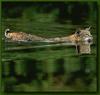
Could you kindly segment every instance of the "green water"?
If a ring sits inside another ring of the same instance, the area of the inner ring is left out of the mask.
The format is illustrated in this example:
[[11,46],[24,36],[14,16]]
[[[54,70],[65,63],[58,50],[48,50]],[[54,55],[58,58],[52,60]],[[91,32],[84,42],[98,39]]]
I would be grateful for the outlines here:
[[[24,47],[31,46],[37,46],[45,44],[43,43],[28,43],[24,44],[18,43],[6,43],[2,41],[3,46],[2,51],[2,64],[3,72],[2,70],[3,80],[3,90],[6,91],[22,91],[26,92],[43,91],[66,91],[71,92],[75,91],[88,92],[94,92],[97,90],[97,86],[96,81],[97,83],[96,70],[96,63],[97,65],[96,58],[97,58],[96,53],[96,29],[94,28],[92,29],[91,29],[94,39],[94,43],[91,47],[91,51],[92,51],[90,55],[82,55],[80,56],[78,55],[74,46],[62,46],[50,47],[36,48],[21,50],[7,50],[7,48],[11,49],[9,48],[24,46]],[[54,23],[48,22],[50,23],[40,22],[24,21],[20,19],[8,19],[6,20],[2,20],[2,37],[4,37],[4,32],[5,28],[9,28],[14,31],[20,31],[32,34],[38,35],[43,37],[47,37],[66,36],[70,34],[74,33],[76,27],[78,27],[81,25],[71,25],[70,23],[66,24],[62,24]],[[20,75],[21,82],[17,81]],[[28,82],[22,82],[26,80],[30,81]],[[44,75],[46,77],[43,79]],[[28,80],[27,76],[28,77],[30,78]]]

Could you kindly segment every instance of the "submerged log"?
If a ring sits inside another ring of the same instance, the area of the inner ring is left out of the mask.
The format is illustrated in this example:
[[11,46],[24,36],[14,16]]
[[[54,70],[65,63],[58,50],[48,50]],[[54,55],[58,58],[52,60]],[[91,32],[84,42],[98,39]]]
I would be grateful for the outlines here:
[[62,46],[70,46],[68,45],[73,46],[75,45],[71,43],[59,43],[57,44],[50,44],[46,45],[34,46],[19,46],[13,47],[5,48],[5,52],[6,51],[19,50],[31,49],[38,48],[44,48],[49,47]]
[[76,52],[79,54],[91,54],[91,44],[87,44],[84,42],[77,43],[65,42],[67,43],[63,42],[49,42],[41,41],[37,41],[31,42],[33,41],[23,42],[16,42],[10,41],[6,42],[5,40],[5,48],[6,46],[5,51],[21,50],[29,50],[39,48],[53,47],[57,47],[62,46],[60,47],[67,46],[76,46]]

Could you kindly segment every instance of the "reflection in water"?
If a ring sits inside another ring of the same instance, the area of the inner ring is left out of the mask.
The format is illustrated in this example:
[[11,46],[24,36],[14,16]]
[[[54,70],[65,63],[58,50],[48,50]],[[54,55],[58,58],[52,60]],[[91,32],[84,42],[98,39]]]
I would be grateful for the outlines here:
[[64,66],[64,62],[65,64],[64,58],[60,58],[58,59],[57,59],[55,63],[54,63],[56,68],[55,69],[55,74],[64,74],[65,73]]
[[91,68],[87,68],[89,63],[86,62],[90,59],[89,58],[87,55],[81,55],[80,60],[80,69],[76,71],[72,72],[71,73],[69,79],[67,79],[66,84],[67,85],[73,85],[76,81],[77,79],[81,79],[83,83],[87,86],[90,86],[95,76],[95,72],[91,71]]
[[[46,70],[49,69],[49,65],[46,66],[46,62],[44,61],[45,59],[33,58],[26,58],[19,60],[12,60],[4,63],[9,65],[2,65],[4,66],[2,67],[6,66],[5,67],[7,66],[9,75],[9,80],[8,79],[5,81],[4,86],[5,91],[14,91],[16,86],[20,86],[21,84],[25,84],[27,86],[28,84],[32,84],[35,89],[42,90],[44,89],[42,88],[46,86],[45,85],[49,87],[48,89],[50,89],[50,85],[55,86],[61,86],[59,85],[66,87],[70,87],[72,84],[72,86],[81,84],[81,83],[85,85],[85,87],[82,86],[81,87],[83,90],[86,86],[88,89],[90,85],[93,84],[93,81],[95,77],[95,71],[91,70],[91,66],[90,65],[96,61],[92,62],[94,59],[91,58],[90,55],[78,55],[80,56],[61,57],[56,58],[52,59],[51,63],[49,62],[48,64],[53,64],[54,68],[54,71],[53,69],[50,76],[48,71],[47,73]],[[80,66],[79,68],[75,70],[76,67],[73,67],[73,71],[71,71],[65,70],[66,67],[64,66],[69,66],[66,64],[72,65],[70,64],[80,64]],[[10,80],[11,80],[11,77],[15,78],[15,81],[9,81]],[[69,57],[69,61],[64,60]],[[74,60],[79,60],[79,63],[76,61]],[[81,80],[79,82],[78,84],[77,80]],[[4,74],[5,74],[5,69],[3,73]],[[4,75],[5,77],[4,78],[8,77],[5,75]],[[43,68],[45,64],[45,66],[47,67]],[[73,60],[72,63],[70,60]],[[52,50],[51,52],[53,53]],[[49,53],[48,56],[49,58]],[[21,66],[16,66],[19,65]],[[16,73],[15,71],[16,68]],[[70,49],[69,47],[68,49]],[[51,55],[50,57],[52,57]],[[22,70],[19,70],[20,69]]]

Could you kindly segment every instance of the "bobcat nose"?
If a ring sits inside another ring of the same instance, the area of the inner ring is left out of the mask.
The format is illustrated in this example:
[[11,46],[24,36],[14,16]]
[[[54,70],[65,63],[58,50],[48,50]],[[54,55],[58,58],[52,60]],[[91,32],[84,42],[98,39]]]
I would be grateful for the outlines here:
[[92,41],[92,39],[88,39],[88,42],[91,43]]

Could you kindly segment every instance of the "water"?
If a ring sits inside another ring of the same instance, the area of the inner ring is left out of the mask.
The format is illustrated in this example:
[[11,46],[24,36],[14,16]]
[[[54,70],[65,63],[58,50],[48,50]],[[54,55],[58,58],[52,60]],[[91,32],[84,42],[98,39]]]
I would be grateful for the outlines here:
[[[92,50],[91,55],[78,55],[74,46],[56,46],[52,47],[32,48],[35,46],[40,46],[46,44],[44,43],[13,43],[9,42],[9,43],[2,41],[3,46],[2,51],[2,69],[3,67],[2,74],[3,78],[4,82],[3,81],[4,88],[3,88],[5,92],[11,91],[9,92],[16,91],[22,92],[47,91],[66,91],[71,92],[75,91],[88,92],[94,92],[97,90],[96,79],[97,81],[96,72],[96,46],[95,41],[96,43],[96,30],[95,28],[91,30],[94,38],[94,43],[91,47]],[[75,27],[79,27],[81,25],[71,25],[70,23],[66,24],[50,23],[41,22],[41,23],[29,21],[24,21],[20,19],[8,19],[6,20],[2,20],[2,37],[4,37],[4,32],[5,28],[9,28],[13,31],[22,31],[28,33],[33,34],[44,37],[47,37],[66,36],[75,32]],[[22,47],[21,49],[17,49],[15,48],[20,48],[18,47]]]

